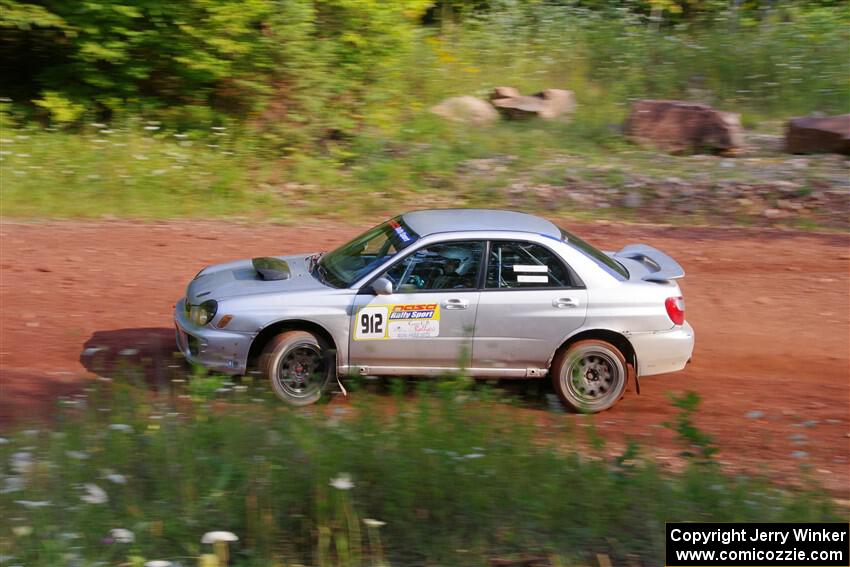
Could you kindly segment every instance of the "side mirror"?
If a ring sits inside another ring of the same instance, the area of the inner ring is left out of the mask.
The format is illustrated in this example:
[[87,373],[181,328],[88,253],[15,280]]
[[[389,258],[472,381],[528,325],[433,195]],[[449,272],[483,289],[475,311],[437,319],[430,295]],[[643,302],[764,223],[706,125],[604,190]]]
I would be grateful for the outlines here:
[[380,277],[373,282],[371,286],[373,291],[378,295],[391,295],[393,292],[393,286],[392,282],[388,279],[384,277]]

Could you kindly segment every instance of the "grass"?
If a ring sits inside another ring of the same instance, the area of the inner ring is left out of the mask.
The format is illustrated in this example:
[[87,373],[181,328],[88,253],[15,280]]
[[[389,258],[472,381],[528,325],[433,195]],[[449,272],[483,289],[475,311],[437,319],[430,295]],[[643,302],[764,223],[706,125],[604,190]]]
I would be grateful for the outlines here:
[[[397,381],[389,398],[359,391],[348,405],[316,406],[298,411],[283,406],[264,388],[236,386],[219,378],[197,378],[182,395],[153,397],[146,391],[110,380],[61,405],[52,424],[8,434],[0,444],[0,514],[7,522],[0,535],[0,554],[11,564],[44,565],[142,564],[145,560],[164,559],[191,564],[206,550],[198,541],[209,530],[229,530],[241,538],[230,550],[233,566],[340,565],[486,565],[489,558],[533,553],[549,557],[553,565],[577,565],[605,552],[616,562],[661,563],[665,521],[809,521],[838,519],[825,494],[816,490],[788,493],[751,478],[723,475],[705,450],[679,475],[662,472],[633,444],[612,459],[598,436],[590,435],[590,448],[581,449],[570,429],[557,427],[545,435],[486,388],[470,389],[462,379],[420,383],[414,397]],[[674,399],[683,410],[675,425],[686,445],[710,446],[688,422],[696,400]],[[114,529],[131,530],[133,542],[116,541]]]
[[[110,128],[92,125],[75,134],[35,128],[4,129],[0,146],[0,208],[3,216],[21,218],[130,218],[153,219],[186,218],[296,222],[303,217],[377,218],[412,209],[460,206],[502,207],[583,219],[592,218],[675,222],[680,213],[664,214],[673,204],[662,205],[657,189],[679,193],[684,186],[721,187],[725,184],[770,187],[777,180],[795,180],[801,186],[790,198],[806,201],[813,195],[809,186],[846,188],[846,164],[828,156],[802,158],[808,164],[800,169],[794,156],[771,155],[752,159],[724,159],[712,156],[672,156],[631,146],[609,129],[578,113],[572,124],[499,123],[485,128],[448,124],[430,115],[417,116],[395,139],[364,135],[341,148],[330,147],[321,155],[272,156],[240,129],[182,133],[136,122]],[[731,209],[717,216],[716,205],[705,192],[682,221],[691,222],[698,217],[714,222],[761,223],[759,207],[730,217]],[[795,226],[821,228],[840,221],[823,220],[827,209],[808,219],[790,219]],[[654,204],[654,212],[623,205],[626,194],[641,191],[643,207]],[[722,207],[738,206],[728,199]],[[789,198],[778,192],[774,198]]]

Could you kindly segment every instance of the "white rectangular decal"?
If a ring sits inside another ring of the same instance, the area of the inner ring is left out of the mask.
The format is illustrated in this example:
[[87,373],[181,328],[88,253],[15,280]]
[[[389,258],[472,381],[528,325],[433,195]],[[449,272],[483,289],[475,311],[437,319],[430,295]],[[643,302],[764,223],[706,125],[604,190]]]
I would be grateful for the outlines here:
[[427,319],[423,320],[414,320],[392,321],[388,329],[388,339],[412,339],[436,337],[439,336],[439,320]]
[[526,265],[516,264],[512,266],[514,272],[521,272],[544,273],[548,273],[548,267],[544,265]]
[[355,324],[355,340],[384,339],[386,334],[389,306],[368,306],[363,308],[358,312]]
[[517,275],[517,282],[522,283],[548,283],[548,275],[541,276],[525,275]]

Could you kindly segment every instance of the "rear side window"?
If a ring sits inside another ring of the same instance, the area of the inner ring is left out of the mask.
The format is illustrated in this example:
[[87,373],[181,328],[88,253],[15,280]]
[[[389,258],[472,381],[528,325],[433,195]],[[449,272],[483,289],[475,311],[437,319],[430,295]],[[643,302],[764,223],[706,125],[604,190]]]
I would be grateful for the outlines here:
[[487,271],[486,288],[493,289],[552,288],[574,287],[570,275],[562,261],[546,248],[535,243],[513,241],[507,242],[496,241],[491,244]]
[[620,281],[626,281],[629,277],[629,273],[624,266],[601,251],[574,235],[561,228],[562,237],[563,241],[592,260],[604,270]]

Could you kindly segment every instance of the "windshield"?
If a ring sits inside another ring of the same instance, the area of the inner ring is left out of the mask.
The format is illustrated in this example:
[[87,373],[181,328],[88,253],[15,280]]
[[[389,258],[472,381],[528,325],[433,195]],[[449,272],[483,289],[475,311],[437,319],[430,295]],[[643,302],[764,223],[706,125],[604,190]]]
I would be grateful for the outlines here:
[[366,232],[322,257],[316,266],[316,276],[334,287],[347,287],[417,240],[419,236],[407,226],[400,217],[396,217]]
[[607,272],[619,280],[623,281],[628,279],[629,274],[623,265],[601,251],[574,235],[561,228],[562,237],[565,243],[576,249],[595,262]]

